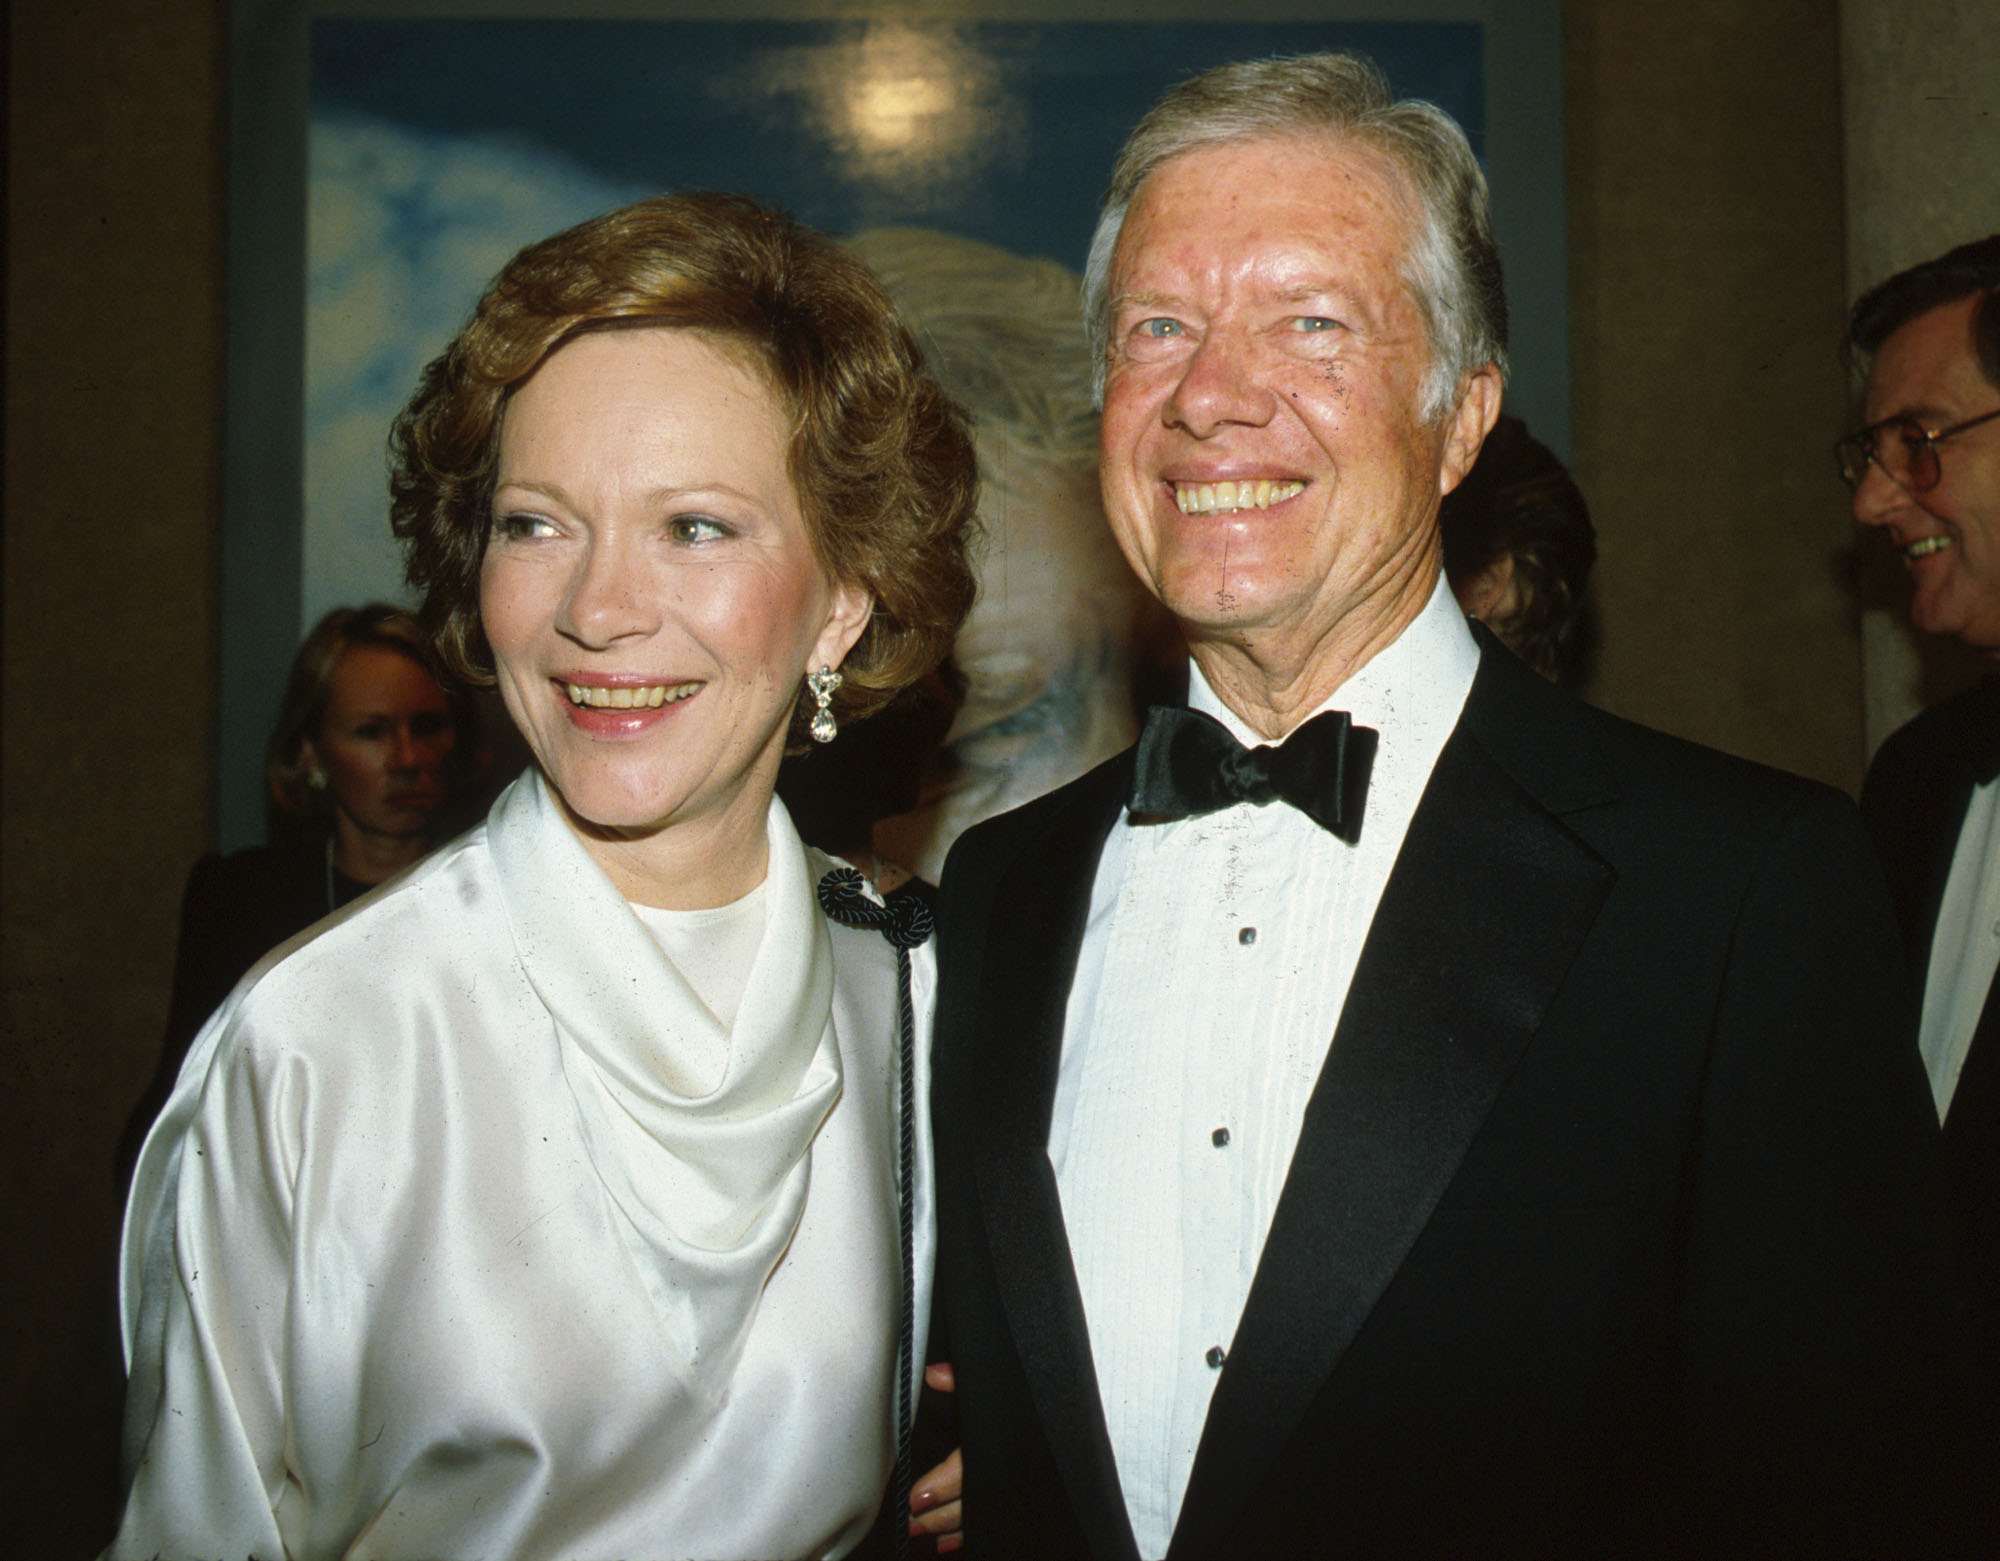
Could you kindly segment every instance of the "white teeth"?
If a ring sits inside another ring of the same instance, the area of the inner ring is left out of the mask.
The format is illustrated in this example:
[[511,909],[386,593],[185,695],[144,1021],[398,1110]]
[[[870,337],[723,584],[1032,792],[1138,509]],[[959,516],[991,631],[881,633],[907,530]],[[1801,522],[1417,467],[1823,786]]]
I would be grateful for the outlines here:
[[1174,500],[1182,514],[1221,514],[1253,509],[1261,510],[1288,499],[1303,491],[1304,481],[1257,479],[1251,480],[1174,485]]
[[700,684],[657,685],[602,687],[569,683],[565,685],[566,695],[574,705],[597,709],[649,709],[686,699],[699,689]]
[[1904,550],[1906,558],[1919,559],[1952,546],[1952,539],[1947,535],[1938,535],[1922,539],[1907,546]]

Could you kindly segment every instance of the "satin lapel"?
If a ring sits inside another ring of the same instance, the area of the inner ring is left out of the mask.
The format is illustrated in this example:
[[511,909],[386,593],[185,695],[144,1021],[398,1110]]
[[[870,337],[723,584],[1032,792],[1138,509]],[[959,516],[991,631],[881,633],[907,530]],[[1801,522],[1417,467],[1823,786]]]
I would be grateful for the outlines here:
[[1044,836],[1025,844],[995,890],[982,977],[973,1096],[987,1105],[972,1150],[976,1185],[1002,1303],[1055,1463],[1064,1473],[1073,1505],[1096,1557],[1137,1557],[1097,1388],[1084,1314],[1047,1147],[1067,1003],[1102,845],[1130,784],[1130,754],[1096,772],[1063,799]]
[[[1478,727],[1473,703],[1441,755],[1384,893],[1317,1085],[1262,1257],[1207,1418],[1170,1554],[1180,1559],[1221,1553],[1260,1475],[1271,1467],[1414,1244],[1542,1018],[1610,889],[1614,873],[1508,774],[1469,729]],[[1553,788],[1576,790],[1572,774]]]

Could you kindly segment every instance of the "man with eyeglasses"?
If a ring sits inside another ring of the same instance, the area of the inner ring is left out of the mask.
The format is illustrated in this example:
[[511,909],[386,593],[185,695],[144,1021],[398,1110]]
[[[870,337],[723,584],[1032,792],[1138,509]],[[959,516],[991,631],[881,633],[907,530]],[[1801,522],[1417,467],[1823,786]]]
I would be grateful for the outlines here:
[[[1861,807],[1884,857],[1915,976],[1923,985],[1920,1044],[1943,1129],[1966,1273],[1991,1322],[2000,1322],[2000,922],[2000,676],[1988,676],[1977,687],[1917,717],[1889,738],[1868,771]],[[1911,616],[1916,627],[2000,660],[2000,233],[1891,276],[1856,302],[1850,321],[1849,348],[1867,363],[1863,427],[1837,446],[1857,522],[1880,530],[1900,552],[1912,582]],[[2000,1327],[1981,1330],[1991,1344]]]

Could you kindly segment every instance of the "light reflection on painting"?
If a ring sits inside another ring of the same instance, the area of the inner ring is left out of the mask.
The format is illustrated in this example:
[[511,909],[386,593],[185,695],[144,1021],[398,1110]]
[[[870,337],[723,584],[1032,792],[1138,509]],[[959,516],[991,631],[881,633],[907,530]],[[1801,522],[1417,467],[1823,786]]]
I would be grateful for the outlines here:
[[813,52],[801,62],[804,93],[824,117],[825,137],[850,164],[851,176],[863,182],[905,186],[977,179],[983,164],[1003,150],[1010,121],[1017,129],[1024,107],[1008,94],[991,60],[952,31],[885,24],[870,26],[856,42]]

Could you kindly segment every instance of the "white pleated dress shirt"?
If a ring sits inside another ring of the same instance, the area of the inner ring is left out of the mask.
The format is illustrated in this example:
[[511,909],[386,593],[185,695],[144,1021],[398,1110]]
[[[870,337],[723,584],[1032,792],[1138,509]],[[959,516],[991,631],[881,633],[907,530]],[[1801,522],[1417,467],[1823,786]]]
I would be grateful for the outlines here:
[[1996,972],[2000,970],[2000,780],[1975,786],[1960,830],[1933,935],[1920,1026],[1920,1045],[1940,1121],[1945,1119]]
[[[1380,734],[1358,843],[1350,846],[1286,804],[1241,804],[1204,817],[1135,826],[1127,814],[1111,829],[1098,867],[1066,1024],[1049,1144],[1121,1485],[1141,1557],[1165,1554],[1191,1471],[1205,1416],[1261,1255],[1303,1120],[1376,908],[1438,755],[1460,716],[1478,664],[1478,646],[1443,580],[1405,633],[1352,676],[1321,709],[1341,709]],[[1224,707],[1195,669],[1189,705],[1220,720],[1248,747],[1264,741]]]

